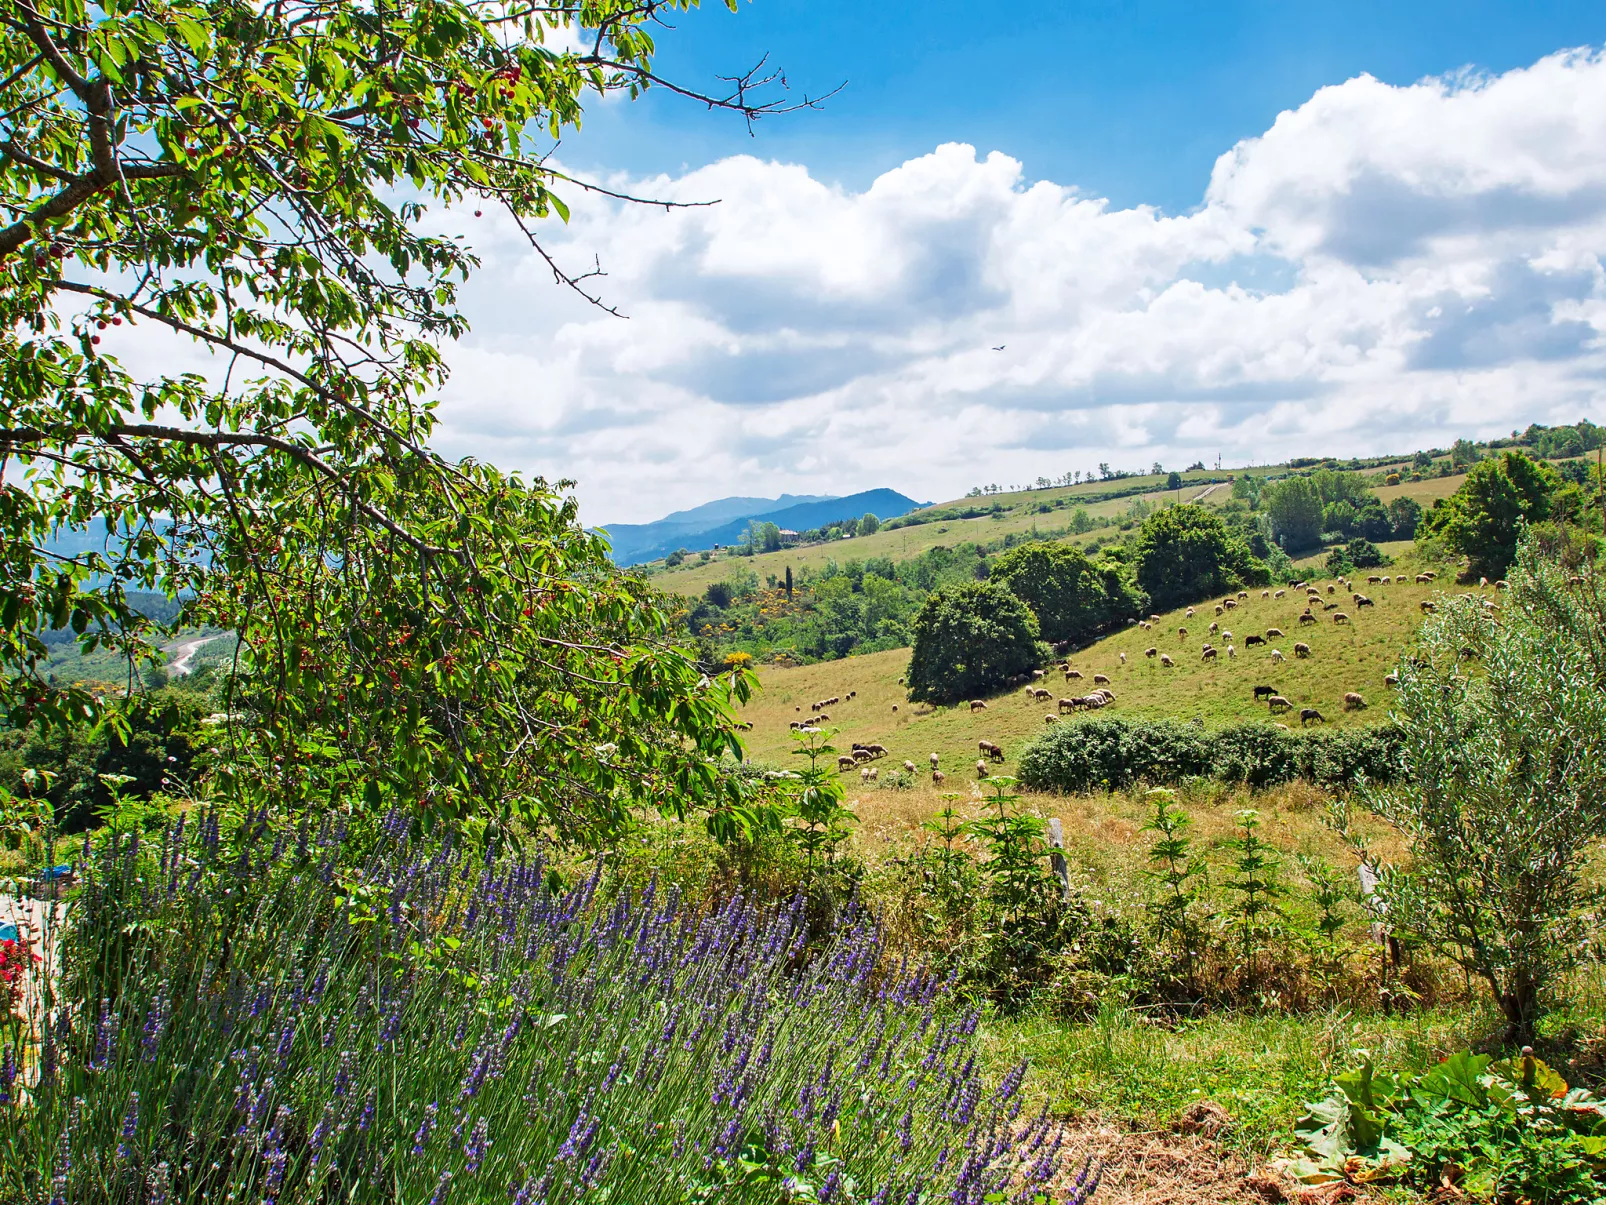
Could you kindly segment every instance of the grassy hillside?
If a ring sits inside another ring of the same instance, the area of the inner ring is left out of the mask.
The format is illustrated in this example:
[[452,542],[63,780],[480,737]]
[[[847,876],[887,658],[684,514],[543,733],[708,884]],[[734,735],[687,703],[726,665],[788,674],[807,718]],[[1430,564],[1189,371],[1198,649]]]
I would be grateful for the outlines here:
[[[687,596],[698,596],[712,583],[725,579],[735,566],[753,570],[762,579],[771,574],[782,575],[788,566],[794,570],[823,567],[827,562],[886,557],[896,561],[911,558],[939,545],[948,547],[968,542],[985,544],[1011,533],[1037,532],[1050,533],[1066,528],[1077,508],[1085,509],[1091,519],[1122,517],[1140,497],[1151,505],[1175,500],[1175,494],[1163,490],[1164,477],[1144,476],[1076,486],[961,499],[939,504],[934,510],[975,506],[998,506],[1000,512],[967,519],[950,519],[880,531],[875,534],[744,557],[718,556],[703,564],[693,558],[675,569],[658,568],[651,577],[655,586]],[[1183,474],[1190,483],[1180,492],[1183,501],[1195,500],[1217,507],[1230,498],[1230,487],[1201,480],[1221,473]],[[1096,530],[1069,539],[1088,542],[1101,532]]]
[[[693,557],[677,568],[652,567],[654,585],[690,598],[701,595],[711,583],[726,579],[736,567],[753,570],[760,579],[806,568],[819,569],[828,562],[883,557],[902,562],[940,545],[950,547],[968,542],[987,544],[1012,533],[1042,532],[1046,536],[1066,530],[1077,508],[1085,509],[1091,519],[1121,520],[1139,498],[1150,505],[1178,500],[1175,493],[1163,490],[1164,477],[1145,476],[1067,487],[952,500],[931,508],[936,511],[982,505],[999,507],[999,512],[967,519],[956,518],[881,531],[876,534],[743,557],[720,553],[703,564]],[[1461,474],[1374,489],[1385,505],[1397,497],[1411,497],[1427,509],[1435,500],[1453,494],[1465,477]],[[1219,508],[1231,498],[1231,486],[1207,480],[1223,474],[1212,471],[1185,474],[1181,499]],[[1066,534],[1058,538],[1084,544],[1111,530],[1103,527],[1078,535]],[[1278,465],[1254,473],[1277,473]]]
[[[1304,606],[1302,593],[1262,599],[1258,591],[1218,620],[1210,606],[1166,614],[1149,630],[1132,627],[1071,656],[1071,666],[1086,676],[1069,684],[1053,666],[1042,684],[1058,696],[1088,693],[1095,673],[1107,675],[1117,703],[1103,714],[1134,718],[1197,718],[1210,726],[1268,716],[1266,705],[1253,702],[1252,687],[1271,684],[1297,707],[1316,707],[1333,727],[1381,721],[1386,715],[1390,696],[1383,679],[1412,638],[1422,618],[1419,602],[1459,589],[1444,572],[1434,584],[1416,585],[1414,567],[1401,560],[1387,574],[1403,573],[1406,580],[1370,587],[1361,573],[1352,583],[1374,600],[1374,607],[1356,609],[1341,588],[1327,596],[1328,578],[1318,581],[1324,602],[1341,601],[1341,606],[1302,630],[1296,621]],[[788,765],[793,744],[788,722],[811,717],[810,702],[837,695],[843,702],[829,707],[830,727],[841,730],[834,743],[845,749],[854,741],[884,744],[890,755],[877,764],[884,775],[908,759],[918,764],[920,793],[929,797],[912,810],[930,814],[929,754],[936,752],[949,779],[946,788],[964,790],[973,778],[978,739],[1001,743],[1008,759],[1002,772],[1010,772],[1021,749],[1046,728],[1045,716],[1057,706],[1029,700],[1019,690],[991,698],[985,711],[910,703],[898,682],[908,663],[907,649],[800,667],[761,669],[762,690],[747,706],[743,716],[754,724],[748,743],[751,756]],[[1200,650],[1205,639],[1224,650],[1223,631],[1233,631],[1236,657],[1202,661]],[[1245,648],[1243,638],[1275,627],[1286,634],[1263,647]],[[1345,712],[1342,699],[1350,690],[1364,695],[1368,708]],[[1172,669],[1143,655],[1150,646],[1174,657]],[[1309,660],[1293,656],[1296,640],[1312,646]],[[1283,665],[1272,662],[1272,647],[1285,653]],[[1351,616],[1348,625],[1333,622],[1335,612]],[[1274,717],[1298,727],[1298,715]],[[1209,634],[1210,623],[1219,622],[1222,632]]]

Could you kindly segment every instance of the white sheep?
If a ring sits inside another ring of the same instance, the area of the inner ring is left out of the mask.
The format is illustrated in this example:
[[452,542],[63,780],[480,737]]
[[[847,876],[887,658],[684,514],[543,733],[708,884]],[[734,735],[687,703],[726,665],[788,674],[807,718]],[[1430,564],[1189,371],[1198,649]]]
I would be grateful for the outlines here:
[[1283,654],[1279,649],[1274,648],[1271,652],[1271,658],[1274,663],[1282,663],[1286,660]]

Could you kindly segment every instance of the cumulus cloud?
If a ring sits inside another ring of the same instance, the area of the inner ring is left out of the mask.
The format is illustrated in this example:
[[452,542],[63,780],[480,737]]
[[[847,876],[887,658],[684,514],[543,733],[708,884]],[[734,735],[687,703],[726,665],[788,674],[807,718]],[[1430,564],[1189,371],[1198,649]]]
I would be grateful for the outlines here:
[[716,205],[668,210],[578,197],[570,225],[543,233],[554,256],[577,270],[598,262],[607,275],[593,282],[628,318],[609,317],[562,291],[516,231],[487,216],[439,215],[443,228],[464,229],[486,264],[465,298],[476,332],[449,354],[456,370],[443,407],[442,447],[531,472],[577,479],[587,520],[638,521],[724,493],[845,492],[886,484],[927,499],[1109,463],[1270,462],[1290,454],[1408,450],[1527,423],[1604,416],[1606,363],[1606,57],[1578,50],[1496,77],[1456,76],[1398,88],[1364,76],[1326,89],[1220,156],[1197,210],[1118,209],[1067,184],[1029,180],[1021,162],[954,143],[892,168],[859,193],[832,186],[800,166],[738,156],[671,178],[612,181],[639,195]]

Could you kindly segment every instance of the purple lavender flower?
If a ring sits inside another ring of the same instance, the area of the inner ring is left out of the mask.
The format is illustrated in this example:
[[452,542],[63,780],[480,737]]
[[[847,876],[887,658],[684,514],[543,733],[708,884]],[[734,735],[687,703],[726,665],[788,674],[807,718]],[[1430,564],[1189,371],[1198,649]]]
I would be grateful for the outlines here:
[[13,1047],[8,1043],[0,1057],[0,1106],[9,1106],[12,1101],[12,1087],[16,1078],[17,1070]]
[[115,1055],[115,1019],[111,1011],[109,999],[101,998],[100,1011],[95,1033],[95,1042],[90,1062],[91,1070],[103,1071],[109,1066]]
[[477,1120],[464,1147],[465,1167],[469,1174],[477,1173],[490,1146],[488,1119],[482,1115]]
[[166,1161],[162,1161],[146,1176],[146,1205],[167,1205],[170,1191],[170,1166]]
[[448,1195],[452,1178],[451,1172],[443,1171],[440,1175],[437,1185],[429,1201],[429,1205],[443,1205]]
[[841,1186],[841,1174],[835,1168],[827,1174],[819,1189],[818,1198],[820,1205],[828,1205],[836,1199]]
[[437,1102],[432,1102],[426,1106],[424,1118],[415,1134],[412,1152],[413,1156],[419,1156],[424,1152],[432,1134],[438,1112],[438,1106]]
[[121,1161],[128,1160],[132,1154],[131,1145],[136,1137],[138,1124],[139,1096],[138,1091],[130,1091],[128,1108],[120,1130],[120,1141],[116,1151],[116,1158]]

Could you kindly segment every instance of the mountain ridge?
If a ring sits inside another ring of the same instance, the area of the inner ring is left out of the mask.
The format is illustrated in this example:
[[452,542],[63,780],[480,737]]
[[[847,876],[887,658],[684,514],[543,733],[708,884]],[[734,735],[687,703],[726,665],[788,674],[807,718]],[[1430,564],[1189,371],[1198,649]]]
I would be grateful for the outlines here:
[[[749,499],[738,497],[719,499],[648,524],[601,525],[598,530],[608,536],[614,562],[624,567],[659,558],[682,548],[695,552],[740,541],[752,521],[760,520],[802,532],[835,521],[859,518],[870,512],[885,520],[918,508],[923,504],[894,490],[879,488],[841,497],[782,494],[778,499]],[[755,503],[755,509],[745,509],[742,504]]]

